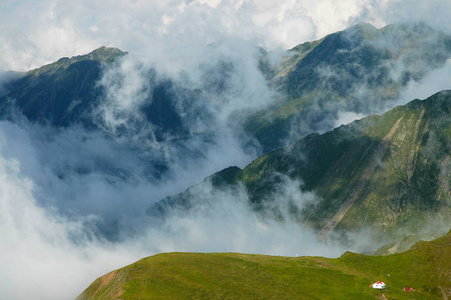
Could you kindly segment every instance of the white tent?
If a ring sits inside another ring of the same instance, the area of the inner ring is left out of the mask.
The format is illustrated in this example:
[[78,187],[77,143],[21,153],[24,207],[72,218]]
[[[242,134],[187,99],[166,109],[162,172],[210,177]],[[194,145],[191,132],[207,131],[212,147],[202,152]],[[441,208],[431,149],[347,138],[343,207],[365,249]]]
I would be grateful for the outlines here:
[[386,286],[384,282],[380,281],[379,281],[375,283],[371,286],[375,289],[385,289]]

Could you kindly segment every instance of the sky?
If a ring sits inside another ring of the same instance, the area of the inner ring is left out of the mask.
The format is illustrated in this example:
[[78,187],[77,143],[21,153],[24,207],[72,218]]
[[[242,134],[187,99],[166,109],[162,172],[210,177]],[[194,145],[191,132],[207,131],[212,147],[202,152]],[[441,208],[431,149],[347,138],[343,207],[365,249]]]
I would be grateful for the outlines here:
[[263,47],[268,50],[287,49],[303,42],[318,39],[330,33],[342,30],[358,22],[369,22],[378,28],[389,23],[412,20],[422,20],[445,31],[451,31],[451,26],[447,18],[451,5],[450,1],[432,0],[423,1],[419,0],[346,0],[342,1],[324,0],[319,1],[311,0],[298,1],[290,0],[197,0],[193,1],[181,0],[160,1],[126,0],[93,1],[83,0],[67,1],[55,0],[1,0],[0,6],[0,70],[26,71],[54,61],[61,57],[68,57],[87,53],[101,46],[110,46],[145,56],[153,62],[164,60],[177,65],[188,59],[192,60],[201,55],[199,45],[205,45],[225,39],[234,38],[246,40]]
[[[118,125],[142,124],[135,111],[150,89],[144,75],[151,66],[164,76],[179,79],[182,71],[189,71],[189,87],[203,89],[203,81],[210,80],[214,84],[216,62],[225,57],[238,62],[226,82],[227,90],[218,96],[207,88],[200,102],[211,115],[200,117],[189,124],[189,130],[193,135],[206,133],[213,141],[206,147],[202,138],[191,138],[184,146],[192,152],[200,151],[201,160],[181,157],[170,149],[171,144],[148,140],[143,144],[143,137],[152,132],[152,128],[142,127],[137,133],[132,126],[125,133],[129,147],[119,139],[109,139],[98,133],[88,133],[76,128],[59,131],[24,121],[16,122],[0,121],[0,267],[0,288],[2,296],[12,299],[72,299],[97,277],[145,256],[166,251],[234,251],[265,254],[338,256],[345,250],[342,246],[319,243],[313,233],[288,220],[285,224],[264,222],[245,205],[247,199],[244,190],[213,190],[207,181],[190,191],[202,196],[201,201],[217,200],[213,205],[203,208],[189,216],[177,211],[159,227],[151,227],[138,234],[144,211],[149,205],[149,197],[155,201],[171,193],[180,192],[211,174],[233,164],[243,167],[256,156],[257,151],[244,151],[236,132],[231,126],[231,118],[238,109],[254,110],[272,102],[271,93],[253,61],[255,45],[277,52],[346,28],[359,22],[369,22],[378,28],[394,22],[420,20],[451,34],[451,24],[448,19],[451,1],[347,0],[341,1],[245,0],[150,0],[59,1],[55,0],[0,0],[0,80],[5,76],[2,71],[26,71],[66,57],[88,53],[101,46],[116,47],[133,54],[115,69],[106,70],[99,84],[107,89],[105,105],[99,113],[104,130],[114,137]],[[423,81],[410,84],[401,94],[400,105],[416,97],[426,97],[447,85],[451,74],[451,65],[449,61],[442,67],[425,77]],[[148,157],[144,149],[152,149],[168,159],[177,176],[166,182],[147,182],[142,165]],[[300,207],[314,199],[315,195],[299,192],[299,183],[286,179],[275,195],[278,199],[291,199]],[[127,237],[116,243],[106,239],[93,229],[105,220],[115,220],[126,229]],[[105,170],[98,171],[98,165],[113,165],[126,174],[134,174],[134,180],[121,180]],[[351,112],[340,112],[337,126],[364,116]],[[215,55],[208,52],[209,45],[215,45]],[[275,203],[284,211],[288,203]],[[85,175],[71,171],[80,169],[87,170]],[[355,239],[365,242],[364,232]],[[195,115],[197,110],[188,111],[187,116]],[[181,97],[180,106],[187,104]]]

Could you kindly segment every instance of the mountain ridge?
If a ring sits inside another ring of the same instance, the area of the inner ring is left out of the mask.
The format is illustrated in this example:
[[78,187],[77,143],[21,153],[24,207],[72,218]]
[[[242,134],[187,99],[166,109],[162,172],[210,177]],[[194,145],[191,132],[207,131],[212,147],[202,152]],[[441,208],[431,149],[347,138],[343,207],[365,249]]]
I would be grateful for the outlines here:
[[25,76],[31,75],[38,76],[44,73],[49,73],[51,74],[61,69],[66,69],[71,65],[78,62],[86,60],[97,61],[101,63],[108,63],[113,61],[128,54],[128,52],[124,52],[117,48],[111,47],[102,46],[87,54],[74,56],[70,58],[68,57],[64,57],[59,59],[55,62],[35,69],[27,72]]
[[[134,93],[119,96],[140,98],[130,99],[132,111],[123,108],[115,97],[127,83],[122,75],[120,61],[127,53],[114,48],[102,47],[88,54],[60,60],[54,63],[32,71],[9,83],[6,94],[0,98],[0,106],[3,118],[15,121],[9,112],[15,108],[31,123],[65,129],[73,126],[85,132],[95,132],[126,149],[136,151],[137,161],[144,163],[143,181],[156,182],[175,177],[170,165],[173,160],[188,164],[204,163],[211,146],[219,146],[218,128],[229,130],[241,152],[268,153],[256,159],[243,173],[233,168],[211,178],[215,187],[236,182],[245,184],[253,209],[264,210],[266,193],[277,189],[284,180],[273,171],[278,171],[289,179],[302,181],[301,191],[318,190],[317,197],[326,199],[319,207],[305,206],[299,222],[305,222],[316,228],[323,228],[335,214],[341,230],[360,227],[365,222],[357,217],[352,220],[346,215],[356,214],[351,204],[342,218],[336,213],[355,194],[357,203],[367,196],[376,204],[379,198],[389,199],[384,205],[394,219],[400,219],[397,211],[407,204],[416,214],[413,203],[422,201],[438,191],[441,201],[447,198],[448,174],[443,162],[433,161],[425,149],[429,146],[435,154],[439,149],[448,151],[443,141],[434,141],[426,128],[427,120],[433,125],[427,110],[415,108],[399,122],[399,129],[395,130],[398,145],[392,144],[387,148],[382,147],[384,138],[399,119],[388,118],[387,125],[381,124],[374,130],[381,134],[363,133],[361,128],[347,127],[349,136],[362,134],[360,140],[349,139],[341,143],[328,133],[320,136],[310,133],[330,129],[340,112],[352,112],[363,115],[372,110],[372,104],[386,107],[406,84],[441,66],[451,54],[451,37],[422,23],[392,25],[379,29],[367,24],[359,24],[346,30],[331,34],[319,40],[298,45],[286,53],[287,60],[280,65],[272,66],[277,70],[266,77],[270,90],[283,95],[266,109],[249,112],[245,109],[231,114],[230,119],[215,123],[217,115],[213,111],[219,107],[211,108],[210,97],[216,92],[220,101],[227,101],[227,86],[233,81],[236,61],[229,61],[225,58],[216,64],[205,66],[205,85],[197,88],[159,74],[152,68],[138,67],[139,79],[143,81]],[[384,183],[400,194],[390,199],[389,194],[376,187],[351,189],[352,184],[356,185],[365,171],[380,177],[371,184],[381,184],[380,178],[387,176],[392,181]],[[285,156],[277,149],[286,144],[290,147],[306,148],[313,147],[319,151],[307,151],[309,162]],[[399,165],[391,160],[390,172],[383,173],[376,162],[382,162],[394,152],[405,165]],[[109,174],[119,181],[133,177],[130,170]],[[108,116],[118,122],[109,127],[102,109],[108,110]],[[416,144],[405,146],[397,131]],[[377,212],[366,206],[367,218],[376,218]],[[347,156],[360,157],[353,162],[358,168],[346,163]],[[297,164],[298,171],[289,170],[286,160]],[[88,167],[89,171],[76,169],[67,172],[104,172]],[[405,152],[413,155],[401,155],[396,146],[405,147]],[[434,128],[433,134],[443,139],[448,138]],[[372,155],[380,144],[382,156]],[[426,187],[426,182],[439,183],[439,186]],[[389,226],[394,226],[386,216],[381,216]],[[327,145],[337,147],[336,151],[327,150]],[[290,211],[295,217],[297,207],[292,207]],[[370,161],[374,162],[365,169],[363,164]],[[295,145],[304,136],[304,144]],[[112,166],[104,166],[104,169],[117,170]],[[369,193],[376,188],[378,195]],[[415,186],[425,186],[422,191]],[[361,87],[366,91],[359,95]],[[425,171],[423,176],[418,170]]]
[[[293,206],[292,216],[299,222],[321,230],[319,234],[325,238],[338,226],[339,231],[351,231],[369,226],[383,235],[389,235],[401,228],[407,228],[415,232],[421,229],[419,219],[423,222],[432,221],[437,215],[444,223],[451,212],[450,175],[447,164],[450,160],[451,116],[451,91],[443,91],[423,100],[414,100],[406,105],[397,107],[381,116],[373,115],[322,134],[311,134],[289,146],[266,154],[256,159],[243,169],[231,167],[207,178],[204,182],[211,182],[213,188],[233,187],[243,183],[245,187],[251,204],[256,211],[265,211],[266,202],[275,201],[269,197],[283,180],[282,175],[301,182],[299,190],[305,192],[315,192],[318,203],[305,205],[301,210]],[[196,196],[189,188],[186,192],[165,199],[148,209],[148,214],[153,217],[172,210],[186,210],[187,214],[196,204]]]
[[345,30],[330,34],[319,40],[298,45],[288,51],[278,70],[276,69],[272,84],[286,96],[267,109],[259,111],[248,119],[245,124],[246,131],[252,133],[263,146],[266,152],[271,151],[283,145],[312,132],[330,130],[335,125],[329,121],[338,119],[337,111],[350,111],[366,115],[381,111],[395,102],[402,88],[410,82],[418,81],[431,70],[443,65],[451,55],[451,36],[435,30],[423,22],[391,24],[379,29],[369,24],[358,24]]
[[[318,40],[300,44],[285,52],[281,64],[272,65],[263,53],[260,58],[262,72],[272,90],[278,91],[278,99],[267,108],[251,113],[240,112],[236,115],[245,114],[241,119],[232,121],[242,123],[245,132],[259,142],[265,152],[271,151],[312,132],[332,129],[339,111],[350,111],[360,114],[370,114],[381,110],[396,99],[402,87],[411,81],[417,81],[430,71],[442,66],[451,55],[451,37],[422,23],[400,23],[377,29],[369,24],[358,24],[345,30],[330,34]],[[105,92],[97,83],[104,74],[99,65],[107,65],[128,54],[116,48],[101,47],[88,54],[61,59],[56,62],[28,72],[21,79],[8,82],[6,96],[0,98],[0,108],[4,111],[12,102],[32,122],[49,123],[55,126],[68,126],[79,123],[88,127],[96,127],[93,111],[105,96]],[[156,82],[156,70],[148,70],[148,85],[157,87],[157,95],[149,95],[142,110],[148,121],[160,128],[159,137],[165,134],[165,127],[173,127],[173,133],[182,132],[187,129],[179,124],[184,111],[177,111],[176,106],[184,108],[185,104],[176,104],[166,99],[185,94],[193,98],[199,97],[199,90],[190,90],[167,77]],[[231,70],[221,70],[221,63],[211,68],[217,72],[218,80],[226,80]],[[164,118],[157,118],[160,113]]]
[[101,47],[85,55],[75,56],[71,58],[62,58],[55,62],[25,73],[21,78],[8,82],[5,88],[8,92],[0,100],[0,108],[4,115],[12,106],[19,109],[31,122],[49,123],[55,126],[68,126],[76,122],[92,127],[94,123],[89,113],[102,94],[101,90],[97,85],[102,73],[102,64],[109,64],[127,54],[115,48]]

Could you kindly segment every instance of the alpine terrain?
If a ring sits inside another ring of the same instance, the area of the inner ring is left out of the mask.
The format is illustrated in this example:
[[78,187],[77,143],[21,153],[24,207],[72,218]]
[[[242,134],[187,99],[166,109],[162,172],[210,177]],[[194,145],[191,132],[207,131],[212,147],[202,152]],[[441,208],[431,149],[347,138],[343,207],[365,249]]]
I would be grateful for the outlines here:
[[[286,50],[266,50],[252,38],[215,38],[207,33],[202,42],[189,38],[195,29],[182,28],[185,41],[169,44],[168,32],[179,24],[172,13],[158,16],[163,25],[151,47],[145,47],[149,23],[138,26],[147,33],[126,37],[139,45],[129,50],[103,46],[87,54],[42,61],[57,61],[26,72],[0,72],[0,233],[4,242],[0,290],[5,290],[4,298],[23,299],[40,290],[36,297],[57,299],[58,295],[67,295],[67,278],[77,277],[71,285],[76,291],[98,276],[145,256],[154,255],[98,278],[76,299],[178,299],[182,298],[243,299],[434,299],[451,297],[450,273],[451,181],[451,88],[446,81],[451,65],[451,35],[423,22],[401,22],[377,28],[364,22]],[[60,28],[72,28],[66,39],[98,33],[87,45],[101,45],[110,40],[101,38],[104,29],[96,26],[98,19],[85,17],[93,25],[83,31],[68,21]],[[173,14],[225,5],[225,1],[183,1]],[[55,294],[40,286],[47,278],[42,273],[64,283]],[[58,1],[42,17],[54,20],[64,2]],[[3,49],[12,57],[19,57],[9,50],[23,43],[11,44],[0,35]],[[385,281],[386,290],[371,289],[371,283]],[[264,15],[250,19],[263,24]],[[13,3],[0,6],[14,12]],[[227,37],[234,30],[231,22],[227,28]],[[26,62],[31,54],[19,51]],[[16,287],[30,284],[29,291]],[[133,1],[137,8],[145,2]]]

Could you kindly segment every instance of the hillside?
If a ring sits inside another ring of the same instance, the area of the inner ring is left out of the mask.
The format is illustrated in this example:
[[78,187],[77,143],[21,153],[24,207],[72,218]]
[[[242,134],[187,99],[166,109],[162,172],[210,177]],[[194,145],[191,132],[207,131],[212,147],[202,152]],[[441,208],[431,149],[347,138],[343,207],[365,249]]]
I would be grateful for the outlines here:
[[[229,168],[207,179],[216,188],[245,186],[250,203],[254,209],[268,216],[267,208],[271,207],[273,215],[278,217],[277,206],[270,206],[278,196],[277,191],[283,188],[284,177],[299,181],[298,189],[303,192],[314,192],[316,196],[315,201],[307,204],[300,208],[293,203],[291,207],[291,217],[302,223],[321,231],[320,236],[326,239],[334,230],[352,231],[370,227],[378,236],[391,236],[397,239],[407,234],[424,230],[424,224],[433,221],[449,225],[451,210],[450,174],[451,128],[451,91],[443,91],[423,101],[415,100],[404,106],[400,106],[380,116],[374,115],[322,134],[312,134],[285,148],[263,155],[251,163],[243,170],[236,168]],[[170,213],[174,210],[189,210],[196,207],[197,195],[189,189],[185,193],[168,198],[149,208],[148,213],[153,216]],[[402,229],[406,229],[400,237],[396,235]]]
[[340,117],[336,114],[340,111],[350,111],[367,115],[381,110],[398,98],[401,90],[411,81],[419,81],[430,71],[443,65],[451,55],[451,37],[434,29],[423,23],[395,23],[379,29],[369,24],[361,23],[342,31],[331,34],[319,40],[301,44],[286,52],[280,65],[274,65],[272,83],[281,93],[281,100],[269,108],[260,111],[249,118],[245,125],[246,130],[254,135],[268,152],[285,144],[312,132],[330,130],[335,127],[334,121]]
[[[451,296],[451,232],[446,235],[431,242],[419,242],[406,252],[385,256],[369,256],[347,252],[337,259],[330,259],[319,257],[302,257],[298,258],[226,253],[165,253],[146,258],[101,277],[94,281],[76,300],[99,299],[319,299],[439,299]],[[373,289],[369,286],[380,279],[386,283],[386,289],[382,291]],[[416,291],[404,292],[403,287],[411,287]]]
[[7,94],[0,99],[0,107],[3,112],[9,108],[9,104],[13,103],[31,121],[46,122],[58,126],[67,126],[73,123],[81,123],[92,124],[91,116],[87,114],[97,104],[102,91],[97,85],[102,75],[102,65],[111,63],[127,54],[118,49],[103,47],[88,54],[69,58],[61,58],[56,62],[28,72],[21,77],[10,82],[6,86]]

